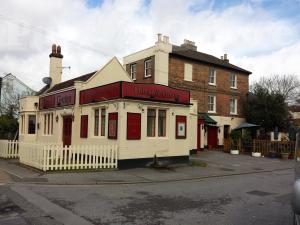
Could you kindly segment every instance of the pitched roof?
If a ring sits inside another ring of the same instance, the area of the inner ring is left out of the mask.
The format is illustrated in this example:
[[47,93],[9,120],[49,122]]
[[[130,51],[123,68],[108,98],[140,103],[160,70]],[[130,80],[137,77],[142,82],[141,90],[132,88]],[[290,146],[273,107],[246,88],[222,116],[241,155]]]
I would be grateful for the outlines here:
[[[41,94],[48,92],[47,93],[60,90],[63,89],[74,86],[74,82],[77,81],[86,81],[94,75],[97,71],[96,71],[89,73],[72,79],[59,83],[55,85],[47,91],[47,84],[43,89],[38,92]],[[45,87],[45,90],[42,90],[44,89]]]
[[240,72],[248,74],[251,74],[251,72],[242,68],[241,68],[223,60],[211,55],[204,53],[188,49],[187,48],[174,45],[172,47],[172,53],[170,54],[183,57],[202,62],[218,66],[225,68],[234,70]]

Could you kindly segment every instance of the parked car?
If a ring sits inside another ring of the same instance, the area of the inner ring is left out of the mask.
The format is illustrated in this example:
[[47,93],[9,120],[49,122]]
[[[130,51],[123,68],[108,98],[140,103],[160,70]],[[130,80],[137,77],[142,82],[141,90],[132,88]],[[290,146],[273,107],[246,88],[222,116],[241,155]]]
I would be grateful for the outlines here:
[[294,213],[294,225],[300,225],[300,131],[298,131],[296,135],[295,152],[294,156],[295,160],[295,180],[292,197],[292,205]]

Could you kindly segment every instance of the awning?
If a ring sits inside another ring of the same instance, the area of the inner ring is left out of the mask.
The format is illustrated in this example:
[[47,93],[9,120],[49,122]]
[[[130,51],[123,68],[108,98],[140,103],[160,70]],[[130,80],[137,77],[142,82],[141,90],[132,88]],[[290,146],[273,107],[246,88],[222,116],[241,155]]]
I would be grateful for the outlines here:
[[249,128],[259,127],[260,125],[253,124],[249,123],[243,123],[241,124],[235,128],[233,129],[235,130]]
[[203,119],[204,119],[205,124],[217,124],[217,122],[213,119],[206,113],[198,113],[198,117],[202,118]]

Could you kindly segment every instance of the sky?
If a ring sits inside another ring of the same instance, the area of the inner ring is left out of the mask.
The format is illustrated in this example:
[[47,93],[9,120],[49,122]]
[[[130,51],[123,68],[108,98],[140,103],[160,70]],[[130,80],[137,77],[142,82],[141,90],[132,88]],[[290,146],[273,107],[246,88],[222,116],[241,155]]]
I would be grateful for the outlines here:
[[180,45],[185,38],[195,42],[199,51],[219,57],[227,52],[230,63],[251,71],[250,82],[256,81],[261,77],[276,74],[292,74],[300,76],[300,0],[153,0],[37,0],[12,0],[0,2],[0,76],[11,72],[35,90],[39,89],[43,86],[42,78],[49,75],[49,56],[53,42],[62,46],[63,65],[72,69],[64,69],[62,79],[65,80],[100,69],[107,62],[115,56],[122,62],[123,57],[134,52],[154,45],[157,32],[169,36],[172,44]]

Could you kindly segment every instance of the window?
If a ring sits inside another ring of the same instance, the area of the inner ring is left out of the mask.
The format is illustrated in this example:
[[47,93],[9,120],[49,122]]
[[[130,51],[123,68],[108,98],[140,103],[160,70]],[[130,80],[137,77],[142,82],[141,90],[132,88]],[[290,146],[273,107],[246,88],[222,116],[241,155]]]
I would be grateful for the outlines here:
[[158,110],[158,136],[161,137],[165,137],[166,135],[166,110]]
[[211,85],[216,85],[216,70],[212,68],[209,69],[208,83]]
[[186,137],[186,116],[178,116],[177,114],[176,119],[176,139],[185,139]]
[[141,114],[139,113],[127,113],[127,139],[130,140],[137,140],[141,139]]
[[132,80],[136,80],[136,66],[138,65],[134,64],[131,64],[130,67],[130,73]]
[[35,134],[36,132],[36,116],[34,115],[29,115],[28,118],[28,134]]
[[184,66],[184,80],[188,81],[192,81],[192,76],[193,68],[192,64],[189,64],[185,63]]
[[209,95],[208,98],[208,112],[216,112],[216,96]]
[[152,73],[152,61],[153,60],[149,59],[145,61],[144,64],[144,76],[147,77],[151,77]]
[[154,109],[148,109],[147,112],[147,136],[150,137],[154,137],[155,135],[155,128],[156,114],[156,110]]
[[111,139],[117,139],[118,125],[118,113],[109,113],[108,116],[108,138]]
[[101,136],[105,136],[105,128],[106,114],[106,109],[102,108],[101,111]]
[[83,138],[87,138],[88,136],[88,115],[82,115],[81,118],[81,122],[80,133],[80,137]]
[[233,88],[237,88],[237,76],[234,74],[230,74],[230,87]]
[[94,112],[94,136],[99,136],[99,109],[95,109]]
[[237,114],[237,99],[235,98],[231,98],[230,101],[230,114]]
[[53,113],[48,113],[44,114],[44,135],[52,135],[53,133]]

